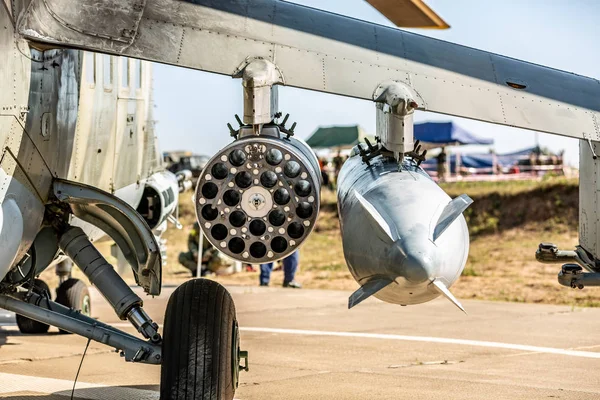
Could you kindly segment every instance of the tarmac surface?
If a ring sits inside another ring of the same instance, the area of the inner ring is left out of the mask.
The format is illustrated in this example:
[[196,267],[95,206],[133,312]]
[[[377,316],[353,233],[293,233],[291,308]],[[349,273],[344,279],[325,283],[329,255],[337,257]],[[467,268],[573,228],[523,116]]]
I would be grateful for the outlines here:
[[[348,292],[249,287],[229,287],[236,302],[238,319],[242,328],[242,348],[249,351],[250,372],[241,372],[241,382],[236,399],[519,399],[600,399],[600,309],[576,309],[566,306],[502,303],[463,300],[468,317],[442,298],[420,306],[398,307],[370,299],[351,310],[347,310]],[[87,340],[73,335],[60,335],[52,328],[50,334],[37,336],[19,334],[11,314],[0,310],[0,399],[67,399]],[[83,364],[75,392],[75,399],[158,399],[159,367],[126,363],[116,354],[102,345],[92,343]],[[92,291],[93,316],[132,332],[125,322],[118,320],[112,310],[97,292]],[[166,288],[158,299],[145,298],[145,309],[157,322],[162,322],[168,296],[175,288]]]

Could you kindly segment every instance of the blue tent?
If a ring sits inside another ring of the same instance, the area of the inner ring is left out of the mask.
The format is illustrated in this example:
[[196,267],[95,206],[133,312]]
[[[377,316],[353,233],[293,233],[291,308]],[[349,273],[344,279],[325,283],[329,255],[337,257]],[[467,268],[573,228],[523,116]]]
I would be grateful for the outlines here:
[[[494,162],[493,155],[488,153],[484,154],[461,154],[461,166],[467,168],[474,168],[482,171],[487,170],[491,173],[493,170]],[[426,160],[421,166],[427,171],[437,171],[437,159],[433,157]],[[456,154],[449,154],[450,173],[455,173],[456,169]],[[505,165],[504,160],[497,156],[496,162],[503,167],[511,165]]]
[[[483,171],[486,170],[492,173],[494,164],[494,155],[490,153],[467,153],[461,155],[460,159],[462,167],[478,169]],[[540,151],[536,146],[518,151],[502,154],[495,155],[495,164],[505,168],[509,168],[520,163],[520,161],[529,159],[529,155],[533,152]],[[433,157],[426,160],[422,165],[423,168],[428,171],[435,171],[437,168],[437,159]],[[455,173],[456,167],[456,154],[449,154],[450,170],[451,173]]]
[[456,145],[468,145],[472,144],[485,145],[493,144],[493,139],[490,139],[478,137],[458,126],[452,122],[427,122],[414,125],[414,136],[415,140],[419,140],[423,143],[425,148],[429,148]]

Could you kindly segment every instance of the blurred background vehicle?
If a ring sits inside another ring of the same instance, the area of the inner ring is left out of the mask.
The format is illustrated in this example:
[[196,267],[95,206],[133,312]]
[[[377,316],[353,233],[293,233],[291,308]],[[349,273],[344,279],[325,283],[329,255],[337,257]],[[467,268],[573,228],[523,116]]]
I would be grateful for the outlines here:
[[192,182],[195,184],[203,169],[210,159],[211,156],[195,154],[189,151],[171,151],[163,153],[163,158],[167,166],[167,169],[173,173],[179,172],[183,170],[188,170],[192,172]]

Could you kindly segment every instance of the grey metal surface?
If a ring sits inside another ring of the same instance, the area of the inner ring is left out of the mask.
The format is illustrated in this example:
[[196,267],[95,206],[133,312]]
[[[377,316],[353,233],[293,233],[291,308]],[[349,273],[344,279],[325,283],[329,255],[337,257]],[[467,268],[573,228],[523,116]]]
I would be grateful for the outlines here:
[[[55,302],[49,301],[50,299],[32,292],[26,294],[22,292],[15,296],[11,296],[20,301],[24,301],[37,307],[43,308],[76,320],[81,321],[90,325],[102,327],[104,329],[113,331],[130,338],[131,339],[138,340],[140,339],[125,332],[123,332],[116,328],[97,319],[84,314],[81,311],[72,309]],[[11,312],[7,312],[12,316],[15,317]],[[12,323],[14,324],[14,317]]]
[[53,176],[65,172],[70,160],[71,143],[68,139],[74,135],[78,95],[78,83],[76,71],[79,66],[77,51],[67,50],[50,50],[44,53],[30,49],[28,43],[15,35],[14,22],[3,5],[0,9],[0,54],[3,58],[0,68],[0,144],[1,148],[0,169],[0,200],[5,223],[0,231],[0,247],[4,251],[0,260],[0,274],[2,278],[10,268],[24,256],[39,231],[44,212],[44,204],[48,199]]
[[563,280],[559,274],[559,281],[562,285],[567,286],[574,288],[581,289],[588,286],[600,286],[600,273],[584,273],[577,275],[571,279],[567,277]]
[[555,244],[551,243],[541,243],[538,248],[535,255],[538,262],[551,264],[560,263],[578,263],[578,255],[576,251],[572,250],[559,250]]
[[133,270],[137,283],[145,289],[147,293],[154,295],[160,294],[162,270],[160,249],[152,232],[141,216],[126,202],[106,192],[94,187],[64,180],[55,180],[53,188],[56,198],[70,205],[75,216],[98,227],[108,234],[117,244],[125,256]]
[[404,83],[392,81],[387,81],[378,86],[373,95],[373,99],[376,103],[376,122],[377,136],[385,148],[393,153],[397,160],[402,161],[404,154],[414,150],[414,128],[413,124],[414,112],[421,100],[413,89]]
[[348,309],[352,308],[376,293],[380,290],[393,283],[393,280],[389,279],[381,278],[377,278],[369,280],[365,283],[350,296],[348,300]]
[[[5,223],[0,230],[0,246],[2,250],[0,273],[2,277],[22,259],[38,234],[45,210],[44,205],[52,195],[52,181],[55,177],[89,184],[116,195],[135,207],[142,196],[145,180],[156,171],[163,169],[161,156],[156,145],[151,100],[151,67],[149,63],[112,56],[95,55],[77,50],[34,48],[14,32],[16,18],[29,7],[30,1],[16,0],[2,3],[0,10],[0,53],[6,58],[0,67],[0,142],[2,149],[0,164],[0,202]],[[105,234],[90,224],[83,227],[96,239]]]
[[[361,286],[367,285],[364,290],[358,290],[349,300],[350,307],[365,299],[364,294],[371,294],[383,301],[403,305],[420,304],[431,300],[442,294],[450,300],[457,303],[447,290],[459,277],[465,265],[469,247],[468,231],[464,217],[459,213],[446,228],[446,232],[433,240],[435,228],[451,200],[410,157],[399,164],[391,154],[378,156],[365,163],[359,153],[360,145],[355,148],[339,174],[337,195],[344,256],[353,277]],[[383,282],[392,282],[388,286]]]
[[[579,138],[587,135],[599,139],[600,84],[597,80],[510,58],[286,2],[271,0],[218,1],[200,0],[185,2],[170,0],[149,0],[138,5],[144,9],[141,19],[138,11],[132,12],[126,7],[113,9],[114,1],[85,0],[65,6],[67,0],[47,0],[33,3],[19,18],[19,33],[32,40],[97,50],[230,75],[249,57],[262,57],[276,63],[287,85],[371,100],[374,89],[383,81],[395,80],[407,83],[417,91],[424,101],[420,109]],[[88,18],[92,10],[99,16],[112,11],[116,20],[124,21],[127,28],[119,35],[100,18]]]
[[92,285],[96,286],[115,311],[121,320],[128,319],[137,330],[154,343],[158,343],[162,340],[158,332],[158,327],[142,309],[143,302],[125,282],[89,240],[84,231],[78,227],[70,227],[62,234],[59,243],[61,249],[86,275]]
[[[579,218],[579,244],[583,249],[597,258],[600,256],[600,179],[599,175],[600,169],[600,159],[596,158],[594,153],[600,150],[600,138],[593,138],[589,142],[580,140],[579,151]],[[599,272],[600,267],[596,266]]]
[[234,77],[242,78],[244,94],[244,110],[243,123],[251,125],[260,125],[270,123],[275,118],[275,114],[279,112],[278,101],[278,93],[276,84],[284,84],[284,80],[282,74],[272,62],[261,58],[255,59],[249,58],[233,73]]
[[473,202],[473,201],[468,195],[464,194],[455,198],[445,207],[436,224],[434,230],[432,238],[434,242],[439,236],[443,234],[446,229],[453,223],[455,219],[459,218],[462,214]]

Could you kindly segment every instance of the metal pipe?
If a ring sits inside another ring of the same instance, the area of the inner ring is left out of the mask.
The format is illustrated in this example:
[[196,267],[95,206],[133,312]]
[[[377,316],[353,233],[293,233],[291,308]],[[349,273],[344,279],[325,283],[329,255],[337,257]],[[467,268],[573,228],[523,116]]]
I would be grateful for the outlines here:
[[158,327],[141,308],[143,303],[140,299],[94,246],[81,228],[77,227],[70,227],[61,237],[59,243],[61,250],[73,260],[111,305],[121,320],[128,319],[138,331],[155,343],[159,343],[162,339],[158,333]]
[[[151,364],[160,364],[162,359],[161,347],[155,344],[149,343],[113,328],[107,329],[103,324],[96,321],[92,323],[86,321],[80,316],[70,316],[38,306],[4,295],[0,295],[0,307],[45,324],[56,326],[60,329],[79,335],[122,351],[126,361],[139,362]],[[53,309],[60,309],[61,305],[48,300],[49,307]]]
[[111,330],[115,332],[129,337],[135,340],[140,340],[137,337],[129,334],[102,322],[81,313],[80,311],[67,307],[55,302],[44,296],[39,295],[34,292],[29,293],[27,292],[21,292],[12,296],[13,298],[53,312],[84,322],[91,325],[96,325],[105,329]]
[[129,311],[136,306],[141,306],[143,302],[130,288],[89,240],[84,231],[78,227],[70,227],[60,238],[59,245],[65,254],[71,258],[97,288],[114,309],[120,319],[125,320]]
[[550,264],[555,263],[578,263],[578,256],[576,252],[571,250],[572,251],[559,250],[555,244],[549,243],[540,243],[535,255],[538,262]]

